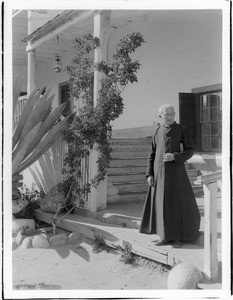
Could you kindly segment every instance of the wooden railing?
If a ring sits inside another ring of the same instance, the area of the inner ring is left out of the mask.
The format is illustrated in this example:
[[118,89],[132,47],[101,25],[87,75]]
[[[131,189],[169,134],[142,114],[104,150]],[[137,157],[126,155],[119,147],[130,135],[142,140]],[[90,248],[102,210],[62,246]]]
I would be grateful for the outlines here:
[[203,183],[204,195],[204,266],[203,271],[208,279],[213,280],[217,279],[218,275],[218,269],[217,246],[217,192],[219,183],[222,179],[222,172],[216,172],[214,173],[206,174],[198,177],[198,178],[195,184]]

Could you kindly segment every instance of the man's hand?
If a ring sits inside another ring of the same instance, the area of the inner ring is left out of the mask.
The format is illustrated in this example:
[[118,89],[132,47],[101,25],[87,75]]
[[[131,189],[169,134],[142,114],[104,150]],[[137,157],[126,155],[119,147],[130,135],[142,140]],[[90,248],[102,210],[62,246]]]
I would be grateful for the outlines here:
[[174,160],[175,159],[173,154],[171,153],[165,153],[163,156],[163,161],[165,162],[169,162]]
[[149,185],[150,186],[154,186],[154,177],[152,176],[148,176],[147,180]]

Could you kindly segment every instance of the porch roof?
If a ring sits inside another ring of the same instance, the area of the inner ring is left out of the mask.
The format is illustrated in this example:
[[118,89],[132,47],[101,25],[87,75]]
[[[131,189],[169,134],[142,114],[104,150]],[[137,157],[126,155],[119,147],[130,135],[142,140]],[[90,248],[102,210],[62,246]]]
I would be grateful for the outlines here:
[[22,40],[22,42],[27,42],[29,41],[33,43],[37,40],[41,38],[45,35],[49,33],[53,32],[59,27],[69,22],[69,23],[77,17],[83,15],[84,11],[85,10],[66,10],[59,14],[54,18],[46,23],[42,26],[37,29],[29,35]]

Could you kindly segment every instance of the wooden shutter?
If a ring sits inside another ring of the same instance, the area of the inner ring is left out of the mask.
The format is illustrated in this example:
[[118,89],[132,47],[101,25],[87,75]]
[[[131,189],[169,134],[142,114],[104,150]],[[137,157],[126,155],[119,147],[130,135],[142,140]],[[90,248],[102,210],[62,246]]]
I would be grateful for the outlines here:
[[190,137],[193,143],[193,145],[196,149],[198,148],[197,137],[197,125],[198,121],[197,114],[197,105],[195,95],[194,93],[179,93],[179,119],[180,117],[179,123],[187,128]]
[[68,84],[61,85],[60,88],[60,97],[61,101],[60,99],[61,104],[65,102],[66,102],[66,106],[63,112],[63,115],[66,116],[70,114],[70,100],[69,102],[70,97],[69,84],[67,83]]

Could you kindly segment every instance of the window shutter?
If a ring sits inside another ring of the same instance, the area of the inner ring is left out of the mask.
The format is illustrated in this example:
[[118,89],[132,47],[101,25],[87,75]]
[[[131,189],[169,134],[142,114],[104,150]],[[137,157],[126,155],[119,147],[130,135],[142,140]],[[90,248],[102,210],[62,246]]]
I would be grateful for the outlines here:
[[198,122],[197,119],[197,105],[194,93],[179,93],[179,119],[180,117],[179,123],[187,128],[190,137],[192,141],[193,145],[196,149],[198,148],[197,137],[197,126]]

